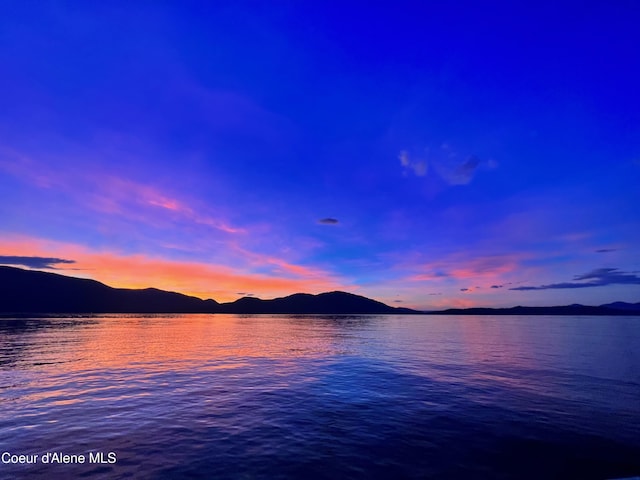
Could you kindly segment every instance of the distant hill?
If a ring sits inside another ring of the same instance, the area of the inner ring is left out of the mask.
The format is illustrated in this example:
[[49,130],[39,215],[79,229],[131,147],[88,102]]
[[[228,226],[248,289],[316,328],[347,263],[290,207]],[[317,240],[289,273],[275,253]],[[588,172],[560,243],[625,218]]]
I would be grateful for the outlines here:
[[535,307],[518,306],[507,308],[480,308],[450,309],[439,311],[435,311],[423,312],[427,314],[454,315],[640,315],[640,303],[636,304],[621,302],[614,302],[616,303],[597,306],[588,306],[577,304],[565,306]]
[[574,305],[545,307],[475,308],[422,312],[405,308],[395,308],[365,297],[344,292],[336,291],[316,295],[297,293],[286,297],[264,300],[258,298],[244,297],[233,302],[223,303],[151,288],[143,289],[129,289],[113,288],[94,280],[75,278],[52,273],[0,266],[0,313],[5,314],[108,313],[222,313],[245,314],[421,314],[468,315],[640,315],[640,303],[615,302],[599,306]]
[[220,304],[221,312],[228,313],[258,313],[281,314],[289,313],[314,314],[386,314],[421,313],[414,310],[403,308],[395,308],[374,300],[344,292],[336,291],[315,295],[299,293],[285,297],[267,300],[246,297],[230,303]]
[[636,303],[618,302],[615,302],[607,304],[601,305],[601,307],[612,309],[629,311],[636,312],[640,312],[640,302]]
[[46,272],[26,270],[17,268],[0,266],[0,311],[7,313],[204,313],[214,311],[218,306],[217,302],[151,288],[145,289],[123,289],[113,288],[93,280],[70,277]]
[[113,288],[93,280],[70,277],[52,273],[0,266],[0,313],[32,313],[36,314],[53,313],[227,313],[250,314],[266,313],[283,314],[364,314],[421,313],[407,308],[394,308],[374,300],[344,292],[332,292],[313,295],[300,293],[286,297],[267,300],[245,297],[233,302],[220,304],[214,300],[206,300],[177,293],[164,291],[153,288],[143,289],[127,289]]

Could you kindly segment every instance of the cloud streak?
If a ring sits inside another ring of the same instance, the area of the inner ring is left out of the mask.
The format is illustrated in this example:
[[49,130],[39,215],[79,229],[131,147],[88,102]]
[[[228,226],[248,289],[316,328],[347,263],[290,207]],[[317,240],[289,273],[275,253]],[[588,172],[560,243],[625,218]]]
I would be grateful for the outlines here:
[[76,204],[99,213],[157,227],[164,226],[172,226],[179,222],[195,225],[201,225],[231,235],[247,233],[245,229],[234,226],[219,216],[212,215],[206,210],[211,210],[185,198],[180,198],[150,183],[136,181],[113,173],[100,167],[86,168],[80,171],[69,168],[52,168],[46,163],[3,148],[0,152],[0,169],[38,188],[63,193],[73,200]]
[[410,158],[409,153],[405,150],[400,152],[398,157],[403,168],[404,174],[411,173],[417,176],[425,176],[428,171],[428,163],[424,160],[414,160]]
[[38,269],[56,269],[55,265],[64,264],[72,264],[76,263],[75,260],[64,259],[52,257],[24,256],[0,256],[0,264],[5,265],[15,265]]
[[[526,257],[523,255],[519,256],[515,254],[501,255],[487,255],[469,258],[465,255],[454,254],[442,259],[417,266],[418,272],[406,278],[407,281],[417,282],[422,281],[461,280],[484,279],[486,284],[493,279],[499,281],[506,274],[516,271]],[[497,285],[500,283],[493,282],[488,285]]]
[[425,150],[424,156],[416,156],[410,153],[406,150],[402,150],[398,157],[405,176],[411,174],[418,177],[433,176],[437,177],[444,183],[451,186],[458,185],[466,185],[470,183],[480,168],[494,169],[498,165],[494,160],[482,161],[475,155],[471,155],[465,156],[458,153],[449,146],[445,144],[438,149],[434,151]]
[[560,289],[567,289],[588,288],[612,285],[640,285],[640,277],[633,272],[623,272],[616,268],[601,268],[582,275],[576,275],[573,282],[566,282],[535,286],[524,286],[511,288],[508,290],[522,291]]

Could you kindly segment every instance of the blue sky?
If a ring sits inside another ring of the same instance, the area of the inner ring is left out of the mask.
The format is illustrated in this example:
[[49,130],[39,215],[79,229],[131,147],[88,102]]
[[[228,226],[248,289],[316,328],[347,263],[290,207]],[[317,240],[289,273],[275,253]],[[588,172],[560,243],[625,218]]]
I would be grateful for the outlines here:
[[17,2],[0,7],[0,187],[0,263],[59,271],[127,287],[154,286],[227,301],[249,294],[267,298],[302,291],[347,290],[391,303],[421,308],[599,303],[617,300],[640,301],[640,104],[639,7],[632,2],[591,2],[587,5],[497,2],[444,4],[409,2],[317,2],[71,2]]

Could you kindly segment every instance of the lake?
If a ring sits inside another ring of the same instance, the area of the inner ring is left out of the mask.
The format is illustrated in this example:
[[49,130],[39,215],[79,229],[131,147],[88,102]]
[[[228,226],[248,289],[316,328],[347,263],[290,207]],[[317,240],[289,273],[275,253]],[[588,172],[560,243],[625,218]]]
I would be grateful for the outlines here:
[[99,315],[49,318],[0,319],[0,478],[105,478],[274,479],[571,478],[596,479],[640,476],[640,317],[468,316],[386,316]]

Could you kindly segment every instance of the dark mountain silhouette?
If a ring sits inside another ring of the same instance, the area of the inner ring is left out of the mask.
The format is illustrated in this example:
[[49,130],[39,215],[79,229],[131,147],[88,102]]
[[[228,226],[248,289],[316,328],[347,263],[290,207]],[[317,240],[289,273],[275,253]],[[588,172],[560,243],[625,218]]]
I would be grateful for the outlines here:
[[82,279],[44,272],[27,270],[11,267],[0,267],[0,311],[8,313],[204,313],[214,311],[219,304],[213,300],[203,300],[173,292],[162,291],[154,288],[142,289],[125,289],[113,288],[94,280]]
[[640,312],[640,302],[636,303],[618,302],[608,303],[600,306],[602,307],[619,310],[631,311]]
[[360,296],[344,292],[336,291],[315,295],[299,293],[285,297],[268,300],[246,297],[230,303],[220,304],[222,313],[258,313],[281,314],[289,313],[310,314],[356,314],[421,313],[411,309],[391,307],[383,303]]
[[247,314],[432,314],[471,315],[640,315],[640,303],[616,302],[599,306],[578,305],[543,307],[475,308],[422,312],[405,308],[395,308],[368,298],[344,292],[335,291],[316,295],[297,293],[286,297],[264,300],[257,298],[245,297],[235,301],[221,304],[211,299],[207,300],[153,288],[141,289],[129,289],[113,288],[94,280],[75,278],[47,272],[0,266],[0,313],[9,314],[107,313],[224,313]]
[[300,294],[269,300],[245,297],[233,302],[220,304],[214,300],[204,300],[173,292],[162,291],[154,288],[142,289],[127,289],[113,288],[93,280],[75,278],[52,273],[0,266],[0,312],[7,313],[214,313],[233,313],[250,314],[254,313],[337,314],[365,314],[420,313],[406,308],[394,308],[364,297],[343,292],[333,292],[316,295]]
[[[565,306],[533,307],[519,306],[507,308],[477,308],[455,309],[449,309],[441,311],[431,311],[423,313],[430,314],[459,315],[640,315],[640,304],[633,304],[622,302],[616,302],[613,304],[609,304],[598,306],[588,306],[577,304]],[[610,305],[616,305],[614,308]]]

